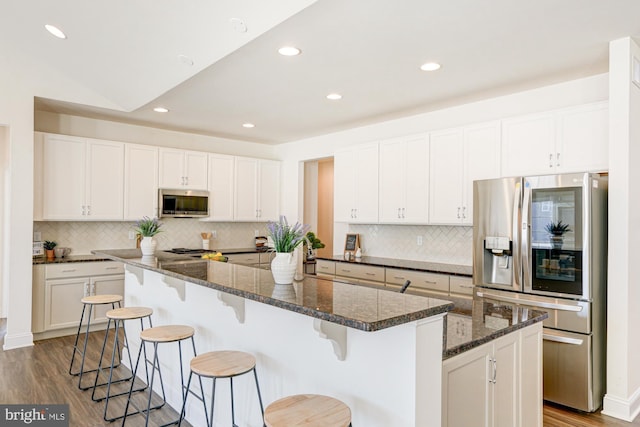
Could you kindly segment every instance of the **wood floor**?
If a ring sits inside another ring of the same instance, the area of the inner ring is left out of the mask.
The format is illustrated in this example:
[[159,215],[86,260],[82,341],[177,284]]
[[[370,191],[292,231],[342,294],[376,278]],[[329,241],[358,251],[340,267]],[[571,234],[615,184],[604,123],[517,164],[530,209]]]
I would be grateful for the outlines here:
[[[0,349],[0,404],[45,404],[68,403],[70,414],[70,427],[82,427],[116,426],[121,424],[102,421],[104,404],[91,401],[91,391],[80,391],[77,386],[77,377],[68,375],[69,363],[74,337],[64,337],[39,341],[32,347],[4,351]],[[631,424],[598,413],[588,414],[572,411],[552,405],[544,405],[544,427],[640,427],[640,417]],[[177,419],[177,413],[166,406],[153,414],[152,421],[161,424]],[[136,427],[145,425],[143,418],[138,415],[127,419],[127,426]],[[102,343],[102,333],[94,333],[90,342],[91,347],[99,350]],[[114,414],[124,412],[122,397],[112,401]],[[0,319],[0,344],[5,334],[5,322]],[[189,423],[183,422],[183,426],[189,427]],[[94,351],[90,356],[97,359]]]

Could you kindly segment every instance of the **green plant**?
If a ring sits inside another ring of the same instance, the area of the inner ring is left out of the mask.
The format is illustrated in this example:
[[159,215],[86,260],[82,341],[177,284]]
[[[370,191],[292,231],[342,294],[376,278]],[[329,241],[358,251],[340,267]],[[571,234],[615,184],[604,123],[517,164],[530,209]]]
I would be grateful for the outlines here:
[[54,241],[45,241],[43,244],[45,250],[53,250],[57,245],[58,244]]
[[565,232],[569,232],[573,230],[570,229],[570,225],[562,223],[562,220],[560,220],[556,223],[552,221],[545,226],[545,228],[547,232],[555,236],[562,236]]
[[[322,241],[318,238],[316,236],[313,232],[309,231],[310,232],[307,232],[306,236],[311,245],[311,249],[320,249],[325,247],[325,244],[321,242]],[[307,245],[307,243],[305,240],[304,244]]]
[[151,218],[144,216],[141,220],[137,221],[134,229],[136,233],[144,237],[151,237],[161,232],[160,228],[163,224],[157,221],[159,220],[156,218],[151,219]]
[[269,222],[267,225],[268,234],[272,238],[276,252],[292,252],[296,247],[302,243],[309,226],[301,224],[297,222],[292,226],[289,225],[285,216],[280,216],[279,221],[277,222]]

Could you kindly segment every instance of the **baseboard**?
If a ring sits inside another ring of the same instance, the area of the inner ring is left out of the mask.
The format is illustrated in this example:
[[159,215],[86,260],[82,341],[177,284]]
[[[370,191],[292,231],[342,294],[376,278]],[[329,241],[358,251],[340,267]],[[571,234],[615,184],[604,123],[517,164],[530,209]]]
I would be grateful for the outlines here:
[[640,387],[627,399],[622,398],[608,394],[605,395],[603,402],[603,407],[602,414],[623,420],[628,422],[632,422],[637,417],[640,412]]
[[27,333],[19,334],[9,334],[5,335],[4,340],[3,350],[10,350],[25,347],[33,346],[33,336],[31,332]]

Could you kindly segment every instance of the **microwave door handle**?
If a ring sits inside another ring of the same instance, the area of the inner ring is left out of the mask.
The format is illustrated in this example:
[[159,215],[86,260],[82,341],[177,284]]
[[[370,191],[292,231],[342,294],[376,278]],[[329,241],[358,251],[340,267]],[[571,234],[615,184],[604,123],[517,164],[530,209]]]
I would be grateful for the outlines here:
[[529,292],[532,290],[530,256],[531,249],[530,238],[530,216],[531,194],[532,191],[530,187],[525,186],[524,191],[524,195],[522,205],[522,213],[521,242],[522,276],[524,292]]
[[520,272],[521,272],[520,245],[519,243],[521,238],[520,231],[520,217],[522,189],[522,183],[517,181],[516,186],[513,204],[512,231],[513,235],[512,240],[513,238],[512,248],[513,252],[512,256],[513,262],[513,282],[516,290],[521,290],[521,285],[520,280],[521,276]]

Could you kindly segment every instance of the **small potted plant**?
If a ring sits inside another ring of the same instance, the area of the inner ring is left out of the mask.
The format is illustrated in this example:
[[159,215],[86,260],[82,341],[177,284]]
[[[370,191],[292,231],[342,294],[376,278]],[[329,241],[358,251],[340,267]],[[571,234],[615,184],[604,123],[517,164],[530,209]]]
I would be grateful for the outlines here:
[[154,255],[157,243],[154,238],[154,236],[162,231],[160,229],[162,225],[156,217],[152,219],[146,216],[136,222],[134,230],[142,237],[140,244],[143,256],[152,256]]
[[58,244],[54,241],[44,241],[43,246],[46,251],[46,257],[52,259],[54,258],[54,249],[57,245]]
[[276,284],[291,284],[295,275],[297,266],[292,252],[304,241],[308,226],[297,222],[293,225],[289,225],[285,216],[280,216],[279,222],[269,222],[267,226],[268,234],[273,241],[276,255],[271,264],[271,270]]
[[321,241],[312,231],[308,231],[306,235],[306,239],[304,244],[307,248],[306,255],[306,260],[311,260],[315,259],[316,249],[320,249],[325,247],[325,244],[321,242]]
[[560,219],[557,223],[552,221],[545,226],[546,231],[551,235],[550,239],[551,243],[553,249],[561,249],[563,242],[563,234],[572,231],[569,224],[565,224]]

